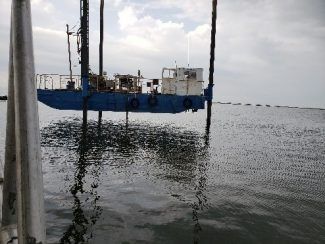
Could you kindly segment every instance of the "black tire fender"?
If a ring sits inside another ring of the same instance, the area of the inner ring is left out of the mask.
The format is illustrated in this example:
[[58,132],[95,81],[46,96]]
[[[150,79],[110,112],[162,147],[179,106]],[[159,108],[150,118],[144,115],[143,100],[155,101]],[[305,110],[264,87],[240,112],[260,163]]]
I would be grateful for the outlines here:
[[148,98],[148,102],[149,106],[153,107],[157,105],[158,104],[158,100],[156,96],[149,96]]
[[189,98],[185,98],[183,102],[183,106],[187,109],[193,108],[192,107],[193,104],[191,99]]
[[136,109],[139,107],[140,103],[138,99],[137,98],[133,98],[130,100],[130,104],[131,108]]

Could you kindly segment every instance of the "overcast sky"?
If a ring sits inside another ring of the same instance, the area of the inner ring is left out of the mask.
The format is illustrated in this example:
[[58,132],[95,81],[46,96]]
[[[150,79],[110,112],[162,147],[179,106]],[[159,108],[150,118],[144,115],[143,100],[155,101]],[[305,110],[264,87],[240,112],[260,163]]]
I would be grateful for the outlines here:
[[[215,85],[214,94],[216,101],[225,101],[282,105],[325,107],[325,0],[219,0],[216,39]],[[190,66],[205,68],[205,80],[208,80],[208,73],[211,15],[211,0],[105,0],[104,70],[109,74],[118,73],[136,74],[139,68],[145,77],[151,78],[160,77],[162,67],[173,67],[176,61],[178,66],[187,66],[188,40],[190,44]],[[56,0],[32,0],[32,9],[36,73],[68,73],[68,60],[65,28],[67,23],[72,27],[79,24],[79,0],[60,1]],[[0,91],[6,94],[8,61],[10,6],[10,0],[0,0]],[[92,0],[90,4],[90,64],[93,71],[98,72],[99,12],[99,0]],[[73,62],[75,75],[80,72],[75,49],[75,39],[73,39]]]

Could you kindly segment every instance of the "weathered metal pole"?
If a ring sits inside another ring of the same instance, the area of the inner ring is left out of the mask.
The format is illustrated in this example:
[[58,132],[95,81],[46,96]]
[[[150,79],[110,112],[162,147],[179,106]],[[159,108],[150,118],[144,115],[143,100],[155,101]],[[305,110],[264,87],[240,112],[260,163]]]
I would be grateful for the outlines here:
[[81,49],[81,73],[82,85],[83,107],[83,122],[87,122],[88,99],[89,93],[88,95],[89,77],[89,0],[82,0],[80,1],[81,15]]
[[217,9],[217,0],[212,0],[212,16],[211,31],[211,35],[210,54],[210,58],[209,77],[208,91],[207,108],[207,128],[209,132],[209,130],[211,122],[211,111],[213,95],[214,78],[213,77],[214,71],[215,51],[215,39],[216,29]]
[[[13,234],[10,230],[17,231],[17,210],[16,206],[17,190],[16,179],[17,175],[16,170],[17,170],[16,163],[16,154],[15,131],[15,112],[14,89],[14,66],[13,61],[12,34],[12,30],[13,26],[12,21],[13,14],[11,13],[10,43],[9,51],[8,90],[7,113],[6,137],[5,146],[5,155],[4,174],[3,191],[2,218],[1,222],[2,230],[1,236],[0,243],[8,241],[12,238],[17,237],[17,233]],[[5,235],[4,230],[6,233]]]
[[[100,79],[102,79],[103,73],[103,44],[104,34],[103,36],[104,28],[104,0],[101,0],[100,5],[100,36],[99,53],[99,73]],[[99,111],[98,117],[100,121],[102,117],[102,111]]]
[[[43,181],[40,151],[39,127],[36,88],[35,80],[32,32],[30,0],[12,0],[11,46],[10,50],[11,56],[9,78],[9,93],[11,97],[8,106],[7,137],[11,135],[12,139],[6,138],[6,164],[16,162],[16,177],[10,178],[14,173],[7,170],[14,170],[14,165],[6,165],[7,172],[4,176],[4,180],[5,184],[16,179],[16,200],[18,236],[18,240],[20,244],[31,243],[46,243],[43,192]],[[6,221],[10,224],[13,216],[9,215]],[[15,153],[13,153],[13,145],[15,145]]]

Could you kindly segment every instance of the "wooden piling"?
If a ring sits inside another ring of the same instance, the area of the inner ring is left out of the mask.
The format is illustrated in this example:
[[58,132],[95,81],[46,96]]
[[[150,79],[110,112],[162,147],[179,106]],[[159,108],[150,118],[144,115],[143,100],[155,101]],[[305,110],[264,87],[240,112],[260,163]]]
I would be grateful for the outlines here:
[[206,130],[209,134],[210,130],[211,120],[211,116],[212,100],[213,94],[214,76],[213,78],[214,72],[215,51],[215,39],[216,29],[217,9],[217,0],[212,0],[212,12],[211,33],[210,54],[209,80],[208,89],[208,97],[209,97],[207,101],[207,123]]

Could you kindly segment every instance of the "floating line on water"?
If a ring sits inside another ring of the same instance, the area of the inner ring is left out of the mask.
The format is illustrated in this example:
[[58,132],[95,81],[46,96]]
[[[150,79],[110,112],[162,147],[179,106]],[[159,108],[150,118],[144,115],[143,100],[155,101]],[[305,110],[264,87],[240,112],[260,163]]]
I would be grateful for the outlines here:
[[213,102],[214,104],[231,105],[251,106],[262,107],[267,107],[284,108],[297,109],[314,110],[325,110],[325,108],[301,107],[296,106],[278,105],[272,105],[266,104],[264,105],[260,104],[242,103],[225,102],[217,101],[218,102]]

